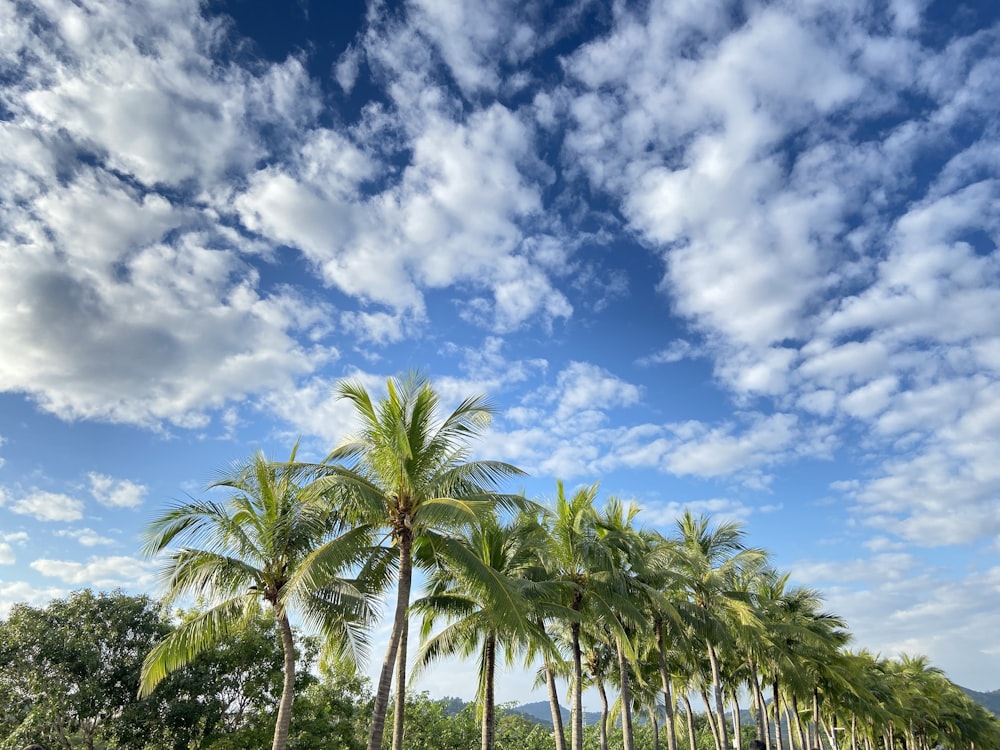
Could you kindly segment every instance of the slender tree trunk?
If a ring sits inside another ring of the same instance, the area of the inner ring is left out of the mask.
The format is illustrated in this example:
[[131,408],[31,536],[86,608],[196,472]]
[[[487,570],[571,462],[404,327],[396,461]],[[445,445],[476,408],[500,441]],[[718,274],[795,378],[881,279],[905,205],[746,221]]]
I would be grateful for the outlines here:
[[783,739],[781,727],[780,704],[779,682],[777,676],[775,676],[772,683],[772,707],[773,721],[775,729],[775,742],[777,750],[783,750]]
[[707,723],[712,733],[717,750],[722,750],[722,746],[720,732],[718,726],[719,723],[724,723],[723,719],[716,717],[715,711],[712,707],[708,692],[703,687],[700,691],[701,698],[706,707],[706,715]]
[[[808,750],[806,734],[802,723],[797,695],[792,693],[791,716],[794,720],[795,727],[798,737],[800,750]],[[792,729],[790,724],[789,729],[789,734],[791,734]]]
[[812,697],[813,708],[812,715],[812,734],[810,747],[816,748],[820,748],[821,744],[821,738],[819,724],[819,695],[818,688],[814,686]]
[[687,723],[690,750],[697,750],[697,746],[694,725],[694,716],[690,701],[687,695],[683,693],[682,700],[684,704]]
[[736,750],[742,750],[742,739],[740,707],[738,700],[735,694],[732,699],[733,709],[734,746]]
[[285,750],[288,739],[294,694],[295,670],[295,653],[292,630],[286,613],[282,611],[278,613],[277,621],[282,643],[284,662],[283,691],[280,699],[272,746],[272,750]]
[[762,691],[760,679],[755,662],[751,659],[748,664],[751,677],[751,684],[753,693],[755,712],[755,719],[757,726],[757,738],[764,742],[767,750],[770,750],[771,744],[770,733],[766,718],[766,703]]
[[[792,750],[796,750],[795,743],[795,735],[791,709],[788,701],[786,701],[783,708],[785,727],[788,739],[789,746]],[[804,750],[801,746],[797,750]]]
[[632,701],[629,670],[624,648],[620,637],[616,637],[616,647],[619,665],[621,691],[623,746],[623,750],[634,750],[634,744],[632,714]]
[[399,537],[399,567],[398,586],[393,628],[381,670],[374,702],[373,715],[367,750],[380,750],[384,729],[393,673],[404,628],[406,624],[412,580],[412,534],[406,529]]
[[496,647],[496,636],[495,632],[489,632],[486,636],[484,644],[484,663],[485,677],[483,707],[482,741],[481,746],[482,750],[494,750],[495,738],[495,713],[494,690]]
[[[838,725],[838,717],[836,713],[831,715],[830,721],[821,723],[821,727],[826,734],[828,746],[831,750],[838,750],[838,745],[836,737]],[[822,746],[817,745],[821,750]]]
[[716,706],[719,716],[719,720],[720,750],[730,750],[728,735],[728,729],[724,717],[724,705],[720,671],[718,661],[718,656],[714,647],[710,641],[707,641],[708,653],[712,671],[714,696]]
[[555,739],[556,750],[565,750],[565,735],[560,704],[555,679],[555,675],[547,656],[544,661],[544,665],[545,673],[553,724],[553,732]]
[[571,627],[573,667],[573,674],[571,718],[571,750],[582,750],[583,730],[582,701],[582,666],[580,640],[580,633],[581,627],[579,622],[572,622]]
[[659,738],[659,723],[655,706],[650,707],[649,712],[653,735],[652,750],[659,750],[660,745]]
[[406,678],[409,617],[409,612],[405,617],[397,651],[396,665],[395,698],[392,746],[392,750],[403,750],[406,689]]
[[655,622],[656,635],[658,650],[658,662],[661,681],[661,687],[663,692],[666,717],[667,739],[668,750],[677,750],[677,745],[674,704],[671,688],[670,677],[667,670],[665,651],[665,642],[663,630],[663,622],[661,618],[657,618]]
[[597,680],[597,687],[602,706],[599,724],[600,750],[608,750],[608,738],[607,729],[609,708],[607,695],[603,680]]

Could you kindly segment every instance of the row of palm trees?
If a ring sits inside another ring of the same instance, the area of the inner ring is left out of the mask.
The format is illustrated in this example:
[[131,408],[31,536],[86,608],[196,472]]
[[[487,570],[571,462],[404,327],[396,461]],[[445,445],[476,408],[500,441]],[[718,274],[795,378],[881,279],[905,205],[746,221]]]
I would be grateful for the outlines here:
[[[606,750],[608,721],[621,722],[624,750],[634,750],[633,717],[641,711],[670,750],[679,748],[677,710],[687,714],[688,740],[694,750],[692,700],[703,702],[718,750],[740,749],[740,705],[746,695],[767,750],[805,750],[816,746],[863,748],[1000,747],[998,722],[922,659],[886,660],[845,650],[850,636],[842,619],[822,611],[817,591],[790,585],[788,575],[774,570],[765,551],[747,546],[742,526],[684,513],[668,537],[638,526],[638,506],[611,497],[599,508],[597,484],[568,494],[560,483],[553,503],[543,506],[499,488],[522,472],[507,463],[469,459],[470,444],[488,427],[494,409],[481,397],[469,398],[443,417],[438,396],[425,378],[414,375],[388,381],[386,395],[376,402],[358,381],[340,382],[337,393],[353,405],[359,431],[320,463],[268,461],[261,453],[227,471],[215,485],[230,492],[225,501],[194,500],[174,505],[148,526],[146,554],[166,554],[162,572],[168,602],[191,594],[208,603],[199,616],[181,623],[145,660],[140,693],[149,693],[166,674],[248,623],[263,603],[273,608],[285,650],[285,681],[271,750],[285,750],[291,717],[296,662],[290,613],[323,636],[332,656],[354,663],[364,657],[381,600],[394,585],[396,593],[391,632],[375,691],[368,750],[381,750],[394,685],[392,748],[402,750],[410,616],[419,617],[421,646],[415,670],[426,669],[443,655],[478,656],[483,750],[494,750],[494,681],[497,662],[536,664],[550,695],[556,750],[567,750],[557,686],[568,682],[571,702],[570,750],[583,748],[583,690],[594,687],[602,700],[601,749]],[[426,573],[425,594],[413,602],[411,595],[415,568]]]

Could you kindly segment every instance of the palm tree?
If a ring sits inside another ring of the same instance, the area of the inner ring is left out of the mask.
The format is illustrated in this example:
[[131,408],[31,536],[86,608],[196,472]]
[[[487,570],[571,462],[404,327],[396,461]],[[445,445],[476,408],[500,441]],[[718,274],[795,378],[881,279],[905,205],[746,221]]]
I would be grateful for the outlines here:
[[597,521],[599,538],[608,546],[614,571],[612,580],[616,583],[620,594],[609,600],[616,627],[606,627],[605,631],[617,654],[623,740],[623,750],[634,750],[632,711],[632,683],[629,661],[639,662],[635,645],[640,629],[648,625],[647,604],[655,597],[655,591],[646,584],[644,576],[647,560],[657,535],[635,528],[634,521],[639,512],[639,507],[634,501],[627,504],[612,496],[607,502]]
[[[554,615],[554,594],[545,582],[537,582],[538,550],[545,534],[534,516],[522,514],[508,523],[500,523],[493,513],[468,526],[458,538],[442,538],[435,543],[439,565],[430,572],[427,595],[416,601],[411,609],[423,614],[421,633],[424,641],[415,667],[417,671],[443,656],[479,654],[479,679],[477,702],[482,714],[481,750],[493,750],[495,734],[494,682],[498,651],[504,651],[509,665],[525,643],[532,642],[544,648],[547,638],[532,615],[544,610]],[[430,637],[437,621],[442,616],[450,622],[444,629]]]
[[289,613],[293,608],[327,638],[329,648],[340,658],[356,661],[367,645],[365,625],[370,618],[369,598],[361,581],[341,577],[346,570],[361,565],[371,550],[371,529],[361,525],[351,529],[324,499],[303,492],[300,487],[308,471],[295,462],[295,448],[288,463],[271,462],[260,452],[226,472],[212,487],[232,490],[226,501],[194,500],[176,505],[151,522],[145,534],[144,553],[153,557],[176,543],[184,544],[170,553],[161,570],[167,603],[189,594],[209,602],[208,609],[182,623],[147,655],[141,671],[140,696],[148,695],[167,674],[250,623],[264,601],[273,609],[281,637],[284,656],[284,680],[271,750],[283,750],[287,742],[294,690],[295,648]]
[[454,411],[441,419],[439,397],[425,378],[412,374],[387,380],[387,396],[375,404],[362,383],[349,380],[338,383],[337,394],[351,403],[360,426],[358,432],[332,451],[322,466],[323,476],[314,483],[317,492],[338,488],[358,522],[383,528],[397,553],[397,595],[393,617],[393,626],[376,689],[368,750],[380,750],[394,668],[398,667],[393,750],[401,749],[404,710],[407,612],[411,600],[414,540],[432,536],[439,530],[454,529],[492,511],[497,506],[516,508],[524,498],[496,494],[500,481],[523,473],[515,467],[498,461],[468,461],[469,443],[483,432],[491,422],[493,409],[481,395],[464,399]]
[[[694,517],[688,510],[677,520],[678,542],[678,562],[686,595],[690,604],[688,611],[705,648],[709,661],[715,711],[719,721],[714,726],[718,734],[719,750],[729,750],[729,734],[726,726],[721,668],[719,662],[719,646],[732,637],[733,625],[746,624],[755,617],[749,599],[736,592],[735,581],[744,569],[763,566],[767,557],[763,550],[748,548],[743,544],[744,532],[741,525],[735,522],[722,522],[713,529],[707,516]],[[705,706],[711,710],[713,702],[707,701]]]
[[601,538],[594,501],[598,490],[597,484],[579,490],[568,499],[563,484],[558,482],[555,505],[548,514],[549,539],[545,552],[545,562],[551,579],[564,583],[567,608],[574,614],[569,620],[572,667],[571,680],[571,750],[581,750],[583,741],[582,702],[583,674],[581,635],[584,619],[604,623],[616,636],[627,637],[618,613],[624,613],[625,620],[635,621],[641,616],[636,607],[628,601],[625,577],[621,575],[615,549]]

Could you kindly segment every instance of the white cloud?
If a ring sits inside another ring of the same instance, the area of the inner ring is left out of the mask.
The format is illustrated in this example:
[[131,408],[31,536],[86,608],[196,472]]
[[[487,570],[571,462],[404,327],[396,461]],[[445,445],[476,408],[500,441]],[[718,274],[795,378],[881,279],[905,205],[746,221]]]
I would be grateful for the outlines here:
[[695,357],[700,355],[700,351],[688,341],[683,339],[676,339],[663,349],[650,355],[640,358],[636,363],[644,366],[648,365],[676,363],[686,359]]
[[[997,95],[997,57],[977,46],[996,34],[986,29],[935,50],[907,37],[920,23],[919,5],[903,2],[891,10],[894,33],[872,35],[867,9],[839,5],[833,26],[811,5],[756,7],[741,27],[733,27],[720,2],[700,6],[695,16],[679,4],[653,4],[616,15],[610,34],[586,44],[565,60],[570,79],[559,94],[572,123],[565,142],[569,161],[618,202],[628,222],[664,260],[663,291],[700,336],[720,384],[747,408],[764,395],[789,417],[793,406],[823,419],[764,431],[762,442],[742,440],[720,425],[704,426],[683,445],[662,433],[629,443],[624,455],[638,467],[659,455],[671,470],[707,476],[743,465],[760,467],[798,455],[829,455],[836,444],[832,430],[856,423],[864,439],[841,447],[867,460],[872,472],[853,493],[855,519],[921,544],[965,544],[995,536],[996,454],[1000,441],[989,406],[996,384],[1000,262],[998,256],[1000,190],[994,176],[1000,146],[992,131],[968,137],[960,123],[980,122]],[[888,115],[904,118],[903,99],[915,90],[932,101],[923,113],[860,139],[868,124]],[[924,184],[913,182],[921,158],[947,142],[951,145],[946,164]],[[685,354],[680,347],[660,353],[668,362]]]
[[556,419],[564,419],[582,412],[603,411],[613,408],[636,405],[642,397],[642,388],[625,381],[606,370],[591,363],[579,362],[571,362],[558,376],[553,398],[557,403],[555,414]]
[[250,136],[249,121],[256,119],[297,125],[309,109],[308,83],[302,66],[295,58],[270,67],[257,79],[240,69],[217,64],[211,57],[224,37],[221,21],[207,21],[194,1],[167,4],[99,2],[89,4],[86,12],[71,3],[57,1],[35,7],[32,34],[22,41],[33,53],[22,57],[22,111],[50,131],[60,128],[105,156],[111,165],[149,184],[221,177],[228,169],[249,167],[264,151]]
[[44,576],[57,578],[63,582],[75,586],[106,588],[120,587],[132,590],[149,588],[155,581],[154,566],[149,562],[126,556],[113,556],[109,557],[90,557],[86,563],[39,558],[33,561],[29,566]]
[[[222,215],[231,211],[231,197],[221,180],[251,167],[265,152],[258,128],[298,128],[311,119],[316,106],[303,65],[295,59],[249,72],[214,59],[226,32],[219,20],[205,20],[196,3],[90,3],[85,11],[73,3],[55,1],[38,6],[21,6],[13,50],[30,50],[11,59],[16,70],[4,95],[13,116],[0,125],[0,162],[9,177],[0,188],[4,216],[0,233],[0,291],[11,303],[0,312],[0,336],[22,353],[0,363],[0,390],[25,392],[44,408],[64,418],[93,418],[157,426],[163,420],[194,427],[206,423],[206,412],[249,392],[288,385],[293,377],[310,372],[332,355],[317,337],[305,345],[297,339],[329,328],[330,311],[283,288],[266,294],[258,290],[259,275],[244,257],[259,254],[261,244],[240,235]],[[344,154],[344,169],[358,169],[358,159]],[[319,138],[304,152],[318,154],[324,146]]]
[[64,494],[36,490],[13,502],[9,509],[18,514],[29,515],[41,521],[76,521],[81,519],[83,515],[84,504],[79,500]]
[[12,546],[8,543],[4,542],[0,542],[0,564],[5,565],[9,565],[15,563],[16,559]]
[[665,457],[665,465],[668,470],[679,475],[695,475],[705,477],[725,475],[738,471],[766,466],[776,461],[793,447],[798,438],[797,418],[790,414],[777,414],[769,416],[756,415],[743,434],[733,434],[733,425],[724,425],[712,428],[697,422],[689,422],[671,425],[671,429],[678,441]]
[[33,606],[43,606],[53,599],[67,595],[69,590],[56,587],[36,587],[24,581],[5,581],[0,578],[0,617],[6,618],[14,604],[24,603]]
[[687,511],[697,516],[703,514],[711,516],[714,522],[738,521],[744,524],[754,510],[743,503],[727,498],[710,498],[700,500],[657,502],[650,501],[642,503],[642,522],[659,527],[673,528],[677,520]]
[[349,95],[352,91],[357,80],[361,58],[360,50],[351,44],[341,55],[336,62],[334,69],[334,76],[341,88]]
[[102,505],[114,508],[135,508],[143,503],[147,490],[145,486],[133,482],[129,480],[121,480],[91,471],[88,475],[90,482],[90,491],[94,498]]
[[846,619],[854,636],[852,647],[864,647],[885,657],[894,657],[904,653],[925,655],[935,665],[947,665],[949,678],[964,686],[983,691],[992,690],[992,685],[983,683],[983,675],[995,674],[995,669],[1000,668],[1000,654],[969,645],[994,643],[992,635],[1000,625],[1000,568],[977,570],[961,575],[958,568],[945,570],[922,567],[913,556],[901,551],[887,551],[868,558],[859,558],[839,563],[797,562],[791,567],[796,581],[819,587],[825,592],[825,607]]
[[57,531],[56,535],[60,537],[66,537],[76,539],[81,545],[89,547],[94,546],[113,544],[115,540],[105,536],[90,528],[83,528],[79,529],[66,529]]

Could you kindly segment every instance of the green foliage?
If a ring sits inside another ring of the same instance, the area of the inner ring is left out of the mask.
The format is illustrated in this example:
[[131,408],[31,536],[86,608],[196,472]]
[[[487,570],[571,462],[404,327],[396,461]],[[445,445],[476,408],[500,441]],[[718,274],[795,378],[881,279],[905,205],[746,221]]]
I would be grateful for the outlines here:
[[[426,692],[408,695],[406,700],[404,732],[406,750],[470,750],[479,746],[480,730],[476,719],[474,705],[470,704],[454,715],[448,715],[450,700],[434,700]],[[385,750],[391,746],[391,737],[385,736],[382,745]],[[388,721],[392,721],[393,709],[389,710]]]
[[[184,668],[172,673],[149,698],[137,699],[135,691],[143,659],[156,641],[172,631],[155,604],[147,597],[84,591],[51,602],[44,608],[16,605],[0,629],[0,715],[0,749],[16,750],[33,741],[50,748],[96,747],[135,750],[188,750],[192,748],[242,748],[267,746],[274,725],[274,706],[282,688],[282,649],[273,616],[252,620],[241,635],[204,652]],[[309,692],[318,679],[307,670],[315,660],[317,648],[311,640],[303,639],[300,657],[303,668],[297,676],[297,689]],[[338,711],[359,713],[358,701],[341,701]],[[317,698],[329,706],[337,706],[336,700]],[[333,683],[329,689],[347,695]],[[303,748],[324,746],[303,744]]]
[[294,750],[326,750],[334,747],[340,750],[362,750],[365,746],[371,712],[371,698],[366,681],[349,668],[320,664],[319,679],[303,690],[297,692],[293,713],[289,745]]
[[[159,741],[173,750],[185,750],[190,747],[226,747],[226,742],[246,741],[238,747],[255,747],[270,744],[257,742],[255,738],[262,735],[266,740],[273,731],[275,706],[282,690],[282,648],[274,617],[265,615],[250,622],[239,635],[200,654],[187,666],[172,673],[151,696],[159,723],[166,731]],[[298,658],[303,667],[296,675],[296,689],[306,689],[315,679],[307,670],[315,660],[315,647],[304,639]]]
[[495,745],[496,750],[552,750],[553,746],[552,730],[539,723],[530,720],[519,714],[502,710],[498,712]]
[[44,609],[15,604],[0,630],[0,663],[4,663],[0,691],[4,739],[0,748],[18,748],[33,741],[57,747],[114,743],[130,734],[132,726],[148,726],[149,705],[134,698],[143,656],[167,629],[160,619],[158,608],[149,598],[127,596],[119,592],[98,594],[82,590],[65,599],[52,600]]

